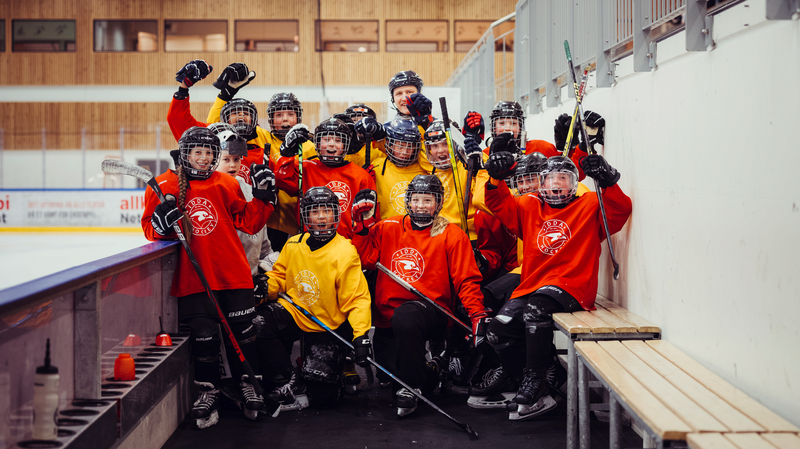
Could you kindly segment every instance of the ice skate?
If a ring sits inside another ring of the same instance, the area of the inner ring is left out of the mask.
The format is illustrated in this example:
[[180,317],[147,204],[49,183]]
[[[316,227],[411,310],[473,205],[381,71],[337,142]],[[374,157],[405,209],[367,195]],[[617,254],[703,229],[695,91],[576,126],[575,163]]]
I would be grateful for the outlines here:
[[557,400],[566,399],[566,395],[567,371],[562,365],[557,355],[553,356],[549,367],[546,372],[546,379],[552,393],[556,395],[555,399]]
[[[257,394],[253,385],[249,381],[249,375],[243,375],[240,387],[243,400],[242,407],[245,417],[252,420],[256,420],[258,413],[265,408],[263,396]],[[258,382],[258,376],[257,377],[256,382]]]
[[212,383],[195,381],[195,384],[198,388],[200,393],[198,398],[194,403],[191,410],[191,417],[196,420],[197,428],[202,429],[210,427],[218,423],[219,419],[218,408],[219,410],[219,391]]
[[309,401],[306,392],[306,385],[299,373],[294,370],[289,380],[284,382],[269,393],[268,397],[273,400],[281,404],[280,411],[286,411],[301,410],[309,406]]
[[[416,396],[406,388],[401,388],[396,394],[397,413],[399,418],[412,414],[417,408],[417,404],[418,400]],[[417,393],[421,394],[420,389],[414,389]]]
[[467,402],[468,407],[479,409],[505,408],[513,399],[519,386],[519,382],[505,372],[502,366],[487,372],[484,376],[482,382],[469,388],[469,392],[470,396]]
[[345,363],[343,372],[345,389],[345,393],[351,395],[356,394],[358,386],[361,382],[361,378],[356,370],[355,365],[352,361],[348,360]]
[[549,388],[544,371],[536,371],[529,369],[525,369],[523,378],[518,391],[512,402],[507,407],[510,420],[524,420],[543,414],[556,407],[557,403],[548,393]]

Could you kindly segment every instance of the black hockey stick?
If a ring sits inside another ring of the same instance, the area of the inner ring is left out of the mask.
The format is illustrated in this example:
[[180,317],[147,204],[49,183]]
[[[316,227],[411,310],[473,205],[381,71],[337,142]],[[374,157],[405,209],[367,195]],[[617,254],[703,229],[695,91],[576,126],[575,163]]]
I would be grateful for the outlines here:
[[[613,276],[614,281],[618,279],[620,267],[615,255],[607,221],[607,217],[601,193],[601,189],[595,179],[595,187],[605,232],[606,234],[609,251],[614,271]],[[584,114],[580,100],[578,100],[577,105],[580,129],[589,154],[597,154],[590,142],[587,130],[583,119]],[[575,71],[568,41],[565,39],[564,44],[568,65],[568,69],[577,98],[579,91],[575,75]]]
[[468,210],[464,209],[465,196],[460,183],[460,177],[457,163],[456,150],[456,145],[453,143],[451,135],[451,126],[445,97],[440,97],[439,100],[442,113],[445,130],[445,134],[451,161],[451,169],[454,174],[456,195],[461,199],[462,203],[460,204],[461,220],[462,229],[469,235],[467,214]]
[[[197,274],[215,308],[222,325],[230,342],[234,348],[244,369],[256,393],[263,396],[263,391],[250,364],[246,359],[220,306],[214,294],[179,225],[176,223],[173,227]],[[120,174],[132,176],[146,183],[158,197],[161,203],[165,202],[165,197],[153,174],[146,169],[120,160],[104,160],[101,165],[103,172],[109,174]],[[265,406],[268,414],[275,417],[280,409],[280,404],[264,396]]]
[[363,166],[364,170],[367,170],[371,164],[371,154],[372,138],[372,134],[365,134],[365,162]]
[[[382,371],[405,388],[419,399],[426,403],[437,411],[442,414],[466,432],[478,439],[478,434],[468,424],[460,422],[445,412],[421,394],[369,357],[367,357],[367,361],[378,369]],[[279,292],[278,295],[307,317],[313,321],[348,347],[354,349],[353,345],[335,332],[330,327],[326,325],[314,315],[304,308],[298,305],[284,292]]]
[[466,330],[469,338],[472,338],[472,328],[461,321],[451,312],[446,309],[446,308],[435,302],[396,274],[384,266],[380,262],[376,262],[376,267],[387,275],[405,289],[415,294],[422,299],[426,301],[442,312],[457,324]]

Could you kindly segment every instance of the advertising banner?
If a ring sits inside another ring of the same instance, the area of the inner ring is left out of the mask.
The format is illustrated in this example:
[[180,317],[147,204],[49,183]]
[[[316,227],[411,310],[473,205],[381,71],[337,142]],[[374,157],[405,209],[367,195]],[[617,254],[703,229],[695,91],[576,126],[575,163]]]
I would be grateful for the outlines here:
[[7,228],[66,227],[85,227],[140,228],[140,222],[144,208],[144,189],[103,189],[101,190],[0,190],[0,229]]

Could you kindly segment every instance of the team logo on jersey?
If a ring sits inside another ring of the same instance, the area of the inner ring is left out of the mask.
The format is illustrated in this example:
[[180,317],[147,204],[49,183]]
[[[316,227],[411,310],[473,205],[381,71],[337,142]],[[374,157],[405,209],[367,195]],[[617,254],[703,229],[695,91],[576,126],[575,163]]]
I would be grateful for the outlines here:
[[442,204],[446,204],[448,200],[450,193],[450,178],[447,174],[442,172],[436,171],[434,174],[438,177],[441,182],[444,189],[444,196]]
[[567,224],[560,220],[553,219],[545,222],[539,232],[537,239],[538,246],[541,252],[547,255],[554,255],[571,239],[571,232]]
[[395,273],[407,282],[412,283],[420,279],[424,272],[425,264],[422,256],[415,248],[404,248],[395,252],[391,258],[391,271]]
[[198,236],[204,236],[210,234],[215,228],[218,222],[218,215],[212,203],[208,199],[198,197],[190,200],[186,205],[187,213],[191,221],[193,229],[193,235]]
[[344,213],[350,209],[351,196],[351,192],[350,188],[346,183],[339,181],[330,181],[326,186],[338,197],[339,203],[340,213]]
[[311,271],[305,270],[301,270],[294,278],[294,282],[297,296],[297,300],[308,306],[315,304],[319,300],[320,294],[319,283],[315,275]]
[[405,195],[409,182],[410,181],[400,181],[393,186],[391,190],[390,197],[392,207],[401,215],[406,215],[406,210],[404,201],[405,199]]
[[248,185],[252,185],[252,182],[250,176],[250,168],[245,165],[246,164],[241,164],[238,172],[238,176],[241,176],[245,181]]

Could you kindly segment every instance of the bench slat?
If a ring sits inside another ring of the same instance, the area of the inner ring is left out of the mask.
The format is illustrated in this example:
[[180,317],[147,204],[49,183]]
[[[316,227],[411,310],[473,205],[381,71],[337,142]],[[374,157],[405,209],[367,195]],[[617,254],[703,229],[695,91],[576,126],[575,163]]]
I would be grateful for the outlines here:
[[686,424],[638,382],[604,350],[596,342],[580,341],[575,343],[576,350],[595,371],[600,374],[625,403],[642,419],[650,430],[661,438],[667,440],[684,440],[686,434],[692,432],[691,427]]
[[589,325],[580,320],[571,313],[555,313],[552,315],[555,322],[572,334],[576,334],[591,333],[591,329]]
[[613,327],[595,315],[591,312],[587,311],[579,311],[573,312],[573,316],[574,316],[585,323],[590,327],[592,333],[613,333],[614,331]]
[[636,326],[639,332],[657,333],[661,333],[661,329],[652,323],[609,300],[598,296],[596,299],[595,304],[601,306],[622,319]]
[[666,359],[643,341],[635,340],[622,342],[624,346],[630,350],[657,372],[722,423],[729,428],[731,432],[762,432],[766,429],[726,402],[677,366]]
[[607,352],[639,382],[683,421],[691,426],[695,432],[727,432],[729,429],[660,375],[632,352],[619,341],[604,341],[597,344]]
[[783,449],[800,449],[800,436],[790,433],[765,433],[760,435],[777,447]]
[[757,433],[727,433],[723,435],[739,449],[775,449],[775,446],[771,444]]
[[634,325],[616,315],[604,308],[598,307],[596,311],[590,312],[613,327],[615,333],[633,333],[638,332],[638,328]]
[[664,340],[651,340],[647,343],[663,356],[734,407],[751,418],[770,432],[800,432],[798,428],[730,384]]
[[692,449],[740,449],[728,440],[720,433],[691,433],[687,435],[687,442]]

